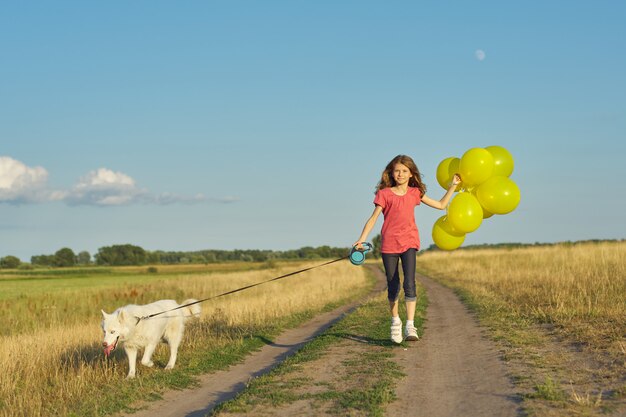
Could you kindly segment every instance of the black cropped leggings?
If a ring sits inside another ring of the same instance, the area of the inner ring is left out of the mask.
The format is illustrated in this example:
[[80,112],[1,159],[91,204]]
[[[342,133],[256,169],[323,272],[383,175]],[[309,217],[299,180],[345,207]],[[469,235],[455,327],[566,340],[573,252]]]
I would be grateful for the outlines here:
[[403,284],[404,293],[405,297],[405,301],[416,301],[416,284],[415,280],[416,266],[416,257],[417,249],[411,248],[403,253],[396,254],[386,253],[382,253],[382,258],[388,283],[388,298],[391,302],[398,300],[400,288],[400,277],[398,265],[401,260],[404,279]]

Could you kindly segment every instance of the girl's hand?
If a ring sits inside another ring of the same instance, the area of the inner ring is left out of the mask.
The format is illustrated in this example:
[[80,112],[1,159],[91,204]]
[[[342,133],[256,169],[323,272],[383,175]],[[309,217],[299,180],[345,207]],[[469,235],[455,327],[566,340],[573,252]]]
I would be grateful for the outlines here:
[[453,177],[451,185],[453,185],[455,186],[461,183],[461,177],[457,174],[456,173]]
[[364,250],[364,246],[363,248],[362,242],[358,241],[356,242],[351,246],[353,247],[357,248],[356,249],[361,251]]

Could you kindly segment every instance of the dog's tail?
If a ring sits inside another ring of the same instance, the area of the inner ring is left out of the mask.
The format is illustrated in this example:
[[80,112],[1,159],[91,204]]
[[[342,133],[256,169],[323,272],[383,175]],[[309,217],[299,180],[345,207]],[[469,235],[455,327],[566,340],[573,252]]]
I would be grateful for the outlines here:
[[194,303],[197,303],[192,305],[185,307],[181,309],[185,318],[192,318],[192,317],[196,318],[200,317],[201,309],[201,308],[200,304],[196,302],[198,301],[195,299],[187,299],[180,304],[183,305]]

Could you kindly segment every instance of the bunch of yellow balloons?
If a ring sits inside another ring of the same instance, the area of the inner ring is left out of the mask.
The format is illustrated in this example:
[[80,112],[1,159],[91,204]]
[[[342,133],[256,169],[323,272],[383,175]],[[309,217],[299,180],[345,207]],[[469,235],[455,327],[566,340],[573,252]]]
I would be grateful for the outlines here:
[[459,174],[462,181],[455,190],[460,192],[452,199],[447,210],[447,214],[439,218],[433,226],[432,233],[433,242],[442,250],[453,250],[459,247],[464,242],[466,234],[477,230],[484,219],[488,218],[495,214],[501,215],[509,213],[515,209],[520,201],[520,190],[513,180],[509,178],[514,168],[513,158],[509,151],[500,146],[489,146],[485,148],[472,148],[466,151],[461,158],[455,157],[449,157],[441,161],[437,168],[436,178],[439,184],[447,190],[455,174]]

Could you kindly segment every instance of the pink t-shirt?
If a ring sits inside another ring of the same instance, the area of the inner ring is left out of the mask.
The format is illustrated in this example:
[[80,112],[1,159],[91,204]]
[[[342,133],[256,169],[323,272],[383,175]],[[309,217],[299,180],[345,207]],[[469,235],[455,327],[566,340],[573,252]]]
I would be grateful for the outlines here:
[[382,211],[384,218],[381,235],[382,244],[381,253],[402,253],[411,248],[419,250],[420,244],[419,233],[415,221],[414,208],[421,203],[421,194],[418,188],[414,187],[408,187],[406,195],[397,195],[389,188],[385,188],[377,192],[374,200],[374,204],[382,207]]

